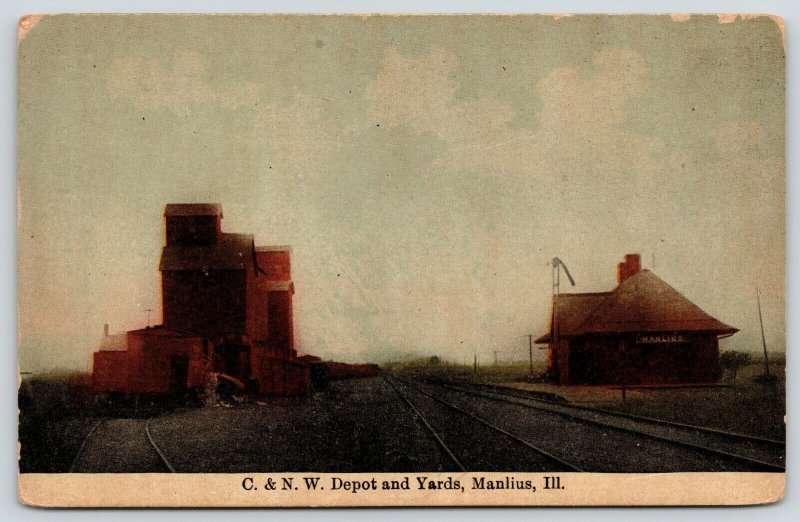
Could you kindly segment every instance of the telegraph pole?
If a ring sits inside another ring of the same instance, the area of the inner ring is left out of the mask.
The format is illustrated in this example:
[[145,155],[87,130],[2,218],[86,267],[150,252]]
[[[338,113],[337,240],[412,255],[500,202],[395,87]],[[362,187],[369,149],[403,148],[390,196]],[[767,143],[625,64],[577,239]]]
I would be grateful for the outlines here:
[[764,375],[766,379],[770,379],[769,366],[768,355],[766,343],[765,338],[763,322],[762,313],[760,302],[760,294],[758,288],[756,288],[757,294],[757,300],[759,316],[763,349],[764,353]]
[[498,351],[496,350],[493,351],[494,355],[494,365],[497,366],[498,364]]
[[532,353],[533,355],[532,346],[532,334],[528,334],[527,336],[529,340],[529,371],[531,376],[533,376],[533,358]]
[[149,308],[145,310],[147,313],[147,327],[149,328],[151,324],[151,312],[154,311],[150,308]]
[[473,365],[474,374],[477,374],[477,353],[475,353],[474,356],[474,367]]

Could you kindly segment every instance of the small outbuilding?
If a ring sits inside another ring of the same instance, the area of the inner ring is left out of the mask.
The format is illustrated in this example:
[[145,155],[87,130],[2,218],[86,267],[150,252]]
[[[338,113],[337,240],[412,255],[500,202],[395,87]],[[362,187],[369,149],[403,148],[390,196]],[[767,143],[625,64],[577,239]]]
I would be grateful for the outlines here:
[[738,330],[712,317],[650,271],[641,267],[639,254],[628,254],[617,268],[618,287],[609,292],[553,295],[549,331],[535,340],[536,344],[548,344],[548,375],[550,380],[558,384],[627,385],[649,385],[717,382],[720,377],[718,340],[735,334]]

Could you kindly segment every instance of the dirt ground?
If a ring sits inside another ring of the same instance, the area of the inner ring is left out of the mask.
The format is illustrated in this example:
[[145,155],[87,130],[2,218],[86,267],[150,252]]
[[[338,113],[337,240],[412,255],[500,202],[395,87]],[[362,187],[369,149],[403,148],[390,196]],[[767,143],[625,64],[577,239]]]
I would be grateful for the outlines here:
[[608,386],[559,386],[539,381],[545,366],[535,364],[532,380],[527,364],[523,362],[505,365],[478,367],[476,373],[471,366],[457,365],[430,365],[426,360],[395,364],[393,368],[401,374],[424,378],[449,379],[500,385],[545,393],[551,396],[561,397],[572,403],[613,410],[675,422],[679,422],[779,440],[785,440],[785,360],[776,357],[771,366],[771,374],[777,376],[777,381],[767,385],[756,382],[752,379],[763,372],[763,361],[756,360],[739,370],[735,383],[727,375],[722,386],[655,389],[628,389],[623,402],[621,389]]
[[[178,472],[314,471],[327,472],[446,470],[449,463],[435,442],[391,386],[382,378],[332,382],[330,389],[304,397],[286,398],[224,406],[163,409],[154,413],[149,425],[153,438]],[[785,435],[784,415],[785,407],[783,367],[774,367],[781,379],[774,385],[764,385],[752,381],[761,368],[754,364],[740,371],[736,386],[628,391],[624,402],[619,389],[591,387],[565,387],[503,379],[507,375],[498,370],[490,376],[496,383],[554,394],[573,402],[641,415],[782,440]],[[91,426],[103,421],[87,443],[76,471],[113,472],[137,467],[127,460],[107,458],[114,440],[130,441],[130,457],[139,462],[154,460],[153,451],[144,434],[145,418],[124,420],[89,410],[70,411],[63,399],[66,388],[57,378],[24,385],[20,391],[21,472],[68,472]],[[153,463],[152,472],[161,469]]]
[[623,401],[621,389],[616,388],[592,386],[556,386],[542,383],[538,384],[505,383],[513,387],[558,394],[573,403],[613,410],[670,421],[709,427],[740,433],[780,440],[785,440],[785,374],[783,366],[774,365],[772,373],[779,378],[775,383],[769,384],[758,383],[752,379],[763,372],[763,366],[756,363],[741,369],[735,384],[729,383],[724,386],[713,387],[660,388],[626,390],[626,397]]
[[381,378],[332,382],[330,389],[302,398],[277,399],[263,404],[252,403],[230,408],[220,407],[196,409],[164,415],[151,421],[152,434],[177,471],[188,470],[193,472],[298,471],[335,472],[435,470],[442,469],[439,452],[431,438],[417,423],[391,387]]
[[[349,472],[372,471],[400,472],[424,469],[434,471],[445,469],[440,452],[431,437],[417,422],[391,386],[382,377],[335,382],[326,390],[303,397],[284,398],[237,404],[167,410],[149,419],[149,429],[153,439],[177,472],[254,472],[267,470],[277,472]],[[124,419],[105,418],[89,439],[75,469],[79,472],[163,472],[163,468],[145,433],[146,418]]]

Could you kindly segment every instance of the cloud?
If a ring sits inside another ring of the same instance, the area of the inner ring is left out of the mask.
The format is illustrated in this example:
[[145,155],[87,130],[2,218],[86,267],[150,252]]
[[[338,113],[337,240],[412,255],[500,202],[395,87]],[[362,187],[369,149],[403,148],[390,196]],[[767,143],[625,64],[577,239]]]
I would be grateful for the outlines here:
[[269,156],[268,162],[283,162],[285,166],[294,170],[305,169],[316,164],[320,156],[340,143],[339,136],[345,132],[325,115],[326,108],[322,100],[298,93],[288,102],[283,104],[267,102],[260,96],[265,84],[249,81],[215,80],[207,74],[206,58],[196,51],[175,52],[166,64],[161,59],[121,58],[113,62],[107,74],[106,87],[110,101],[140,110],[158,111],[163,109],[181,117],[202,106],[231,111],[244,109],[245,113],[236,116],[244,119],[239,140],[242,146],[251,150],[265,149]]
[[400,125],[408,125],[419,132],[436,131],[440,128],[442,117],[450,110],[448,106],[458,87],[452,75],[458,66],[458,57],[449,50],[436,46],[432,46],[428,55],[421,58],[404,58],[394,46],[388,48],[381,62],[379,75],[366,87],[364,97],[372,103],[367,112],[368,119],[390,130]]
[[342,135],[348,132],[326,117],[325,101],[298,93],[289,105],[261,104],[253,110],[252,139],[265,144],[273,158],[293,170],[307,170],[310,166],[319,165],[323,154],[341,145]]
[[779,157],[762,157],[758,152],[765,135],[763,128],[755,121],[732,121],[722,123],[711,132],[718,154],[717,160],[703,167],[702,175],[698,175],[691,189],[696,191],[705,201],[707,220],[706,225],[727,233],[718,233],[718,246],[722,251],[730,253],[731,259],[720,258],[720,262],[733,264],[745,257],[753,256],[749,271],[754,280],[759,280],[775,293],[782,293],[784,283],[784,250],[785,196],[784,159]]
[[[448,80],[459,71],[449,52],[438,48],[419,58],[404,58],[391,48],[385,54],[381,71],[368,89],[371,111],[384,112],[393,124],[434,134],[444,146],[433,162],[435,170],[471,172],[492,184],[491,177],[503,176],[514,181],[516,191],[531,187],[536,213],[569,216],[564,222],[550,223],[553,230],[537,231],[537,242],[559,244],[559,237],[569,236],[572,245],[595,244],[601,239],[620,248],[652,248],[671,237],[676,251],[692,251],[700,258],[713,260],[723,279],[736,277],[743,252],[760,252],[765,261],[759,263],[761,275],[778,292],[783,240],[783,159],[760,156],[759,145],[766,136],[756,121],[718,121],[708,138],[716,145],[717,160],[695,159],[686,148],[631,126],[628,117],[650,88],[651,73],[642,56],[633,50],[605,48],[591,55],[591,68],[566,65],[552,69],[531,86],[529,103],[541,106],[532,119],[523,122],[509,100],[498,100],[491,94],[461,101],[459,87]],[[398,110],[414,96],[425,96],[425,113]],[[392,99],[405,86],[430,87],[425,94],[409,89],[404,102],[394,105]],[[423,70],[423,81],[417,82],[412,76]],[[765,275],[772,265],[775,275]],[[699,279],[692,284],[704,285]]]
[[365,97],[371,104],[366,115],[389,130],[403,124],[418,132],[432,132],[448,146],[435,163],[440,167],[460,168],[503,174],[537,175],[542,172],[553,173],[566,168],[570,171],[592,169],[600,162],[612,167],[624,167],[649,161],[652,154],[665,154],[663,144],[652,138],[624,130],[625,102],[645,92],[649,84],[649,70],[639,53],[623,49],[604,49],[594,54],[592,62],[595,71],[585,77],[575,66],[558,67],[537,83],[531,93],[530,103],[542,103],[536,120],[514,125],[516,114],[510,101],[489,95],[465,101],[455,101],[459,86],[454,79],[459,65],[456,55],[445,49],[433,46],[427,55],[417,58],[404,58],[394,47],[386,50],[377,78],[366,87]]
[[561,67],[554,70],[536,85],[536,93],[541,99],[544,105],[540,115],[540,120],[544,128],[557,128],[577,125],[582,128],[599,126],[605,128],[617,124],[624,119],[623,103],[629,98],[642,94],[649,85],[649,71],[641,56],[636,52],[628,50],[606,48],[594,54],[592,64],[599,69],[584,79],[575,67]]
[[206,65],[203,55],[194,51],[174,52],[170,64],[166,65],[158,58],[149,59],[139,58],[119,58],[110,65],[106,80],[106,89],[110,99],[114,102],[125,102],[144,110],[153,110],[166,109],[180,116],[198,104],[213,103],[225,108],[233,109],[246,105],[253,105],[258,99],[258,85],[252,82],[224,83],[220,86],[212,86],[206,74]]
[[723,158],[740,155],[744,152],[751,151],[759,145],[765,137],[763,128],[756,121],[729,121],[721,124],[713,130],[711,134],[719,156]]

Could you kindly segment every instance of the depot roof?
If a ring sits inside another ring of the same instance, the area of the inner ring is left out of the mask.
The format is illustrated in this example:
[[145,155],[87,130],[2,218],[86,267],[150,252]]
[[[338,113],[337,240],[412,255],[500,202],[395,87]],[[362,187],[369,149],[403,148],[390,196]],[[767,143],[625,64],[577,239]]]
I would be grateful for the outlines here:
[[[706,332],[720,334],[732,334],[739,330],[712,317],[650,271],[645,268],[627,279],[611,292],[584,294],[555,294],[553,301],[558,335],[565,338],[591,334],[636,333],[643,332]],[[536,339],[536,344],[549,343],[551,339],[552,323],[548,332]]]

